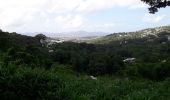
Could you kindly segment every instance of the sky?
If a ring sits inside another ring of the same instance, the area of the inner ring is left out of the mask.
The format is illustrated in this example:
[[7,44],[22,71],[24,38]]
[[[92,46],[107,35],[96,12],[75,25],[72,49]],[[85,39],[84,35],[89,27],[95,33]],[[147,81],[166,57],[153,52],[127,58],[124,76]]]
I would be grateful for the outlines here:
[[123,32],[136,31],[141,29],[155,27],[159,26],[170,25],[170,8],[166,8],[160,9],[158,13],[154,14],[149,14],[148,6],[139,0],[0,0],[0,28],[5,31],[12,32],[17,32],[21,33],[28,32],[51,32],[55,33],[75,31],[101,32],[106,32],[110,33],[119,32]]

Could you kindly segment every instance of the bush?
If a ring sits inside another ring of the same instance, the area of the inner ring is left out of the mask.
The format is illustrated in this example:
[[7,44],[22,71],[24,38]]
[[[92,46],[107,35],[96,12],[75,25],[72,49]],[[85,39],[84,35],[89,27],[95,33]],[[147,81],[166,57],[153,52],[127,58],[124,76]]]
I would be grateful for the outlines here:
[[60,80],[55,74],[45,70],[37,68],[36,69],[32,69],[27,67],[20,68],[16,68],[18,67],[13,65],[9,65],[6,67],[1,67],[0,70],[0,96],[1,100],[55,100],[60,99],[59,93],[58,95],[57,92],[63,85],[63,84]]
[[31,45],[30,50],[27,50],[30,48],[26,48],[22,50],[23,49],[19,50],[16,50],[18,49],[11,47],[13,48],[9,48],[7,53],[6,54],[4,58],[4,64],[7,65],[11,63],[21,66],[23,65],[27,65],[31,67],[39,67],[50,68],[53,63],[53,62],[48,55],[48,54],[43,53],[46,51],[41,50],[38,48],[32,47]]
[[131,66],[127,67],[126,71],[124,72],[128,75],[126,76],[132,76],[144,78],[149,79],[156,81],[160,81],[164,80],[169,77],[170,77],[170,62],[165,62],[167,63],[152,63],[138,64]]
[[85,55],[74,56],[74,59],[72,59],[72,65],[73,65],[75,70],[79,72],[83,72],[93,75],[103,75],[107,74],[114,75],[121,70],[124,69],[125,66],[123,62],[121,57],[112,55],[110,54],[111,55],[104,53],[93,53],[89,55],[87,55],[89,56]]

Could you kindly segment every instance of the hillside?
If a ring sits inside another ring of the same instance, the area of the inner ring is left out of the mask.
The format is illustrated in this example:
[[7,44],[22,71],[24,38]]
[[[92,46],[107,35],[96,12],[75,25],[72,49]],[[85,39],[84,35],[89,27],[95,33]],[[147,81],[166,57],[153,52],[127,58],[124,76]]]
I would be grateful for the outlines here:
[[[120,38],[104,44],[92,44],[61,41],[47,37],[43,34],[39,34],[34,37],[22,35],[16,33],[0,32],[0,99],[5,100],[170,100],[170,56],[170,50],[169,31],[155,31],[155,33],[150,31],[155,29],[148,29],[146,37],[139,37],[147,31],[143,29],[140,34],[137,32],[126,34],[129,36],[121,36],[128,39]],[[116,37],[116,35],[123,35],[126,33],[117,33],[105,37]],[[133,34],[137,37],[139,38],[134,38]],[[111,41],[106,39],[104,40]]]
[[25,46],[25,47],[30,45],[40,47],[41,45],[41,44],[38,39],[37,39],[34,37],[23,35],[18,34],[14,32],[12,33],[0,31],[0,51],[2,50],[6,50],[12,46],[14,46],[12,47],[16,46],[20,47]]
[[104,36],[100,38],[88,41],[86,42],[90,43],[94,43],[101,44],[109,43],[115,41],[123,41],[133,39],[144,39],[144,38],[148,40],[149,42],[152,39],[157,38],[161,38],[158,36],[166,35],[166,36],[170,41],[170,26],[162,26],[164,27],[151,28],[138,31],[134,32],[129,32],[115,33],[105,36]]

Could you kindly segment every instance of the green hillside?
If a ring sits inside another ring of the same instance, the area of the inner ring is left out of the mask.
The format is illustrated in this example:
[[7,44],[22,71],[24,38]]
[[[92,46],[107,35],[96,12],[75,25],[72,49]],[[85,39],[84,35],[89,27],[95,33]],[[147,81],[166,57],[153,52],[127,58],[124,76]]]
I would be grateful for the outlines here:
[[[129,37],[115,40],[114,41],[110,38],[104,39],[110,42],[99,44],[75,43],[72,42],[54,43],[47,43],[47,37],[42,34],[37,35],[33,37],[0,31],[0,100],[170,100],[170,56],[170,50],[169,31],[163,31],[152,34],[151,33],[146,36],[141,38],[142,35],[131,38],[132,34]],[[105,37],[115,37],[116,33]],[[144,34],[145,29],[140,32]],[[170,29],[166,26],[166,30]],[[135,32],[134,35],[138,32]]]
[[88,41],[88,43],[92,43],[103,44],[109,43],[115,41],[122,41],[132,39],[136,39],[149,38],[147,39],[151,38],[156,37],[154,38],[159,38],[158,36],[162,34],[162,33],[165,34],[166,32],[168,37],[169,36],[170,36],[170,34],[167,33],[169,33],[170,33],[170,27],[170,26],[162,26],[164,27],[151,28],[138,31],[134,32],[129,32],[125,33],[127,32],[119,33],[114,33],[103,37]]

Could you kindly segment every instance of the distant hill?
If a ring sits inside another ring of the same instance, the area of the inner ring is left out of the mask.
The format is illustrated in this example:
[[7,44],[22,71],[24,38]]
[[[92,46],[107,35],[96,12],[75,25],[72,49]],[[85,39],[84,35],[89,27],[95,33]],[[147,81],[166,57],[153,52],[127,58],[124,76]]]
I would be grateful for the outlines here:
[[38,34],[43,34],[47,36],[48,37],[49,37],[47,41],[51,43],[52,41],[52,43],[56,43],[69,42],[67,41],[71,42],[75,42],[77,43],[84,42],[99,38],[100,37],[104,36],[110,33],[98,32],[92,32],[80,31],[76,31],[74,32],[66,32],[60,33],[44,32],[36,32],[32,33],[30,32],[24,33],[20,33],[24,35],[34,36]]
[[134,32],[129,32],[115,33],[105,36],[104,36],[100,38],[94,39],[86,42],[90,43],[103,44],[110,43],[114,41],[120,41],[132,39],[147,39],[148,41],[152,41],[153,38],[161,38],[162,34],[163,36],[167,36],[165,37],[170,40],[170,26],[164,26],[162,27],[150,28]]
[[40,33],[45,35],[49,37],[56,38],[61,38],[65,37],[70,38],[76,38],[89,37],[104,36],[110,33],[100,32],[94,32],[80,31],[74,31],[72,32],[63,32],[59,33],[55,32],[35,32],[33,33],[29,32],[25,33],[21,33],[21,34],[25,34],[28,35],[33,36],[37,34],[41,34]]

